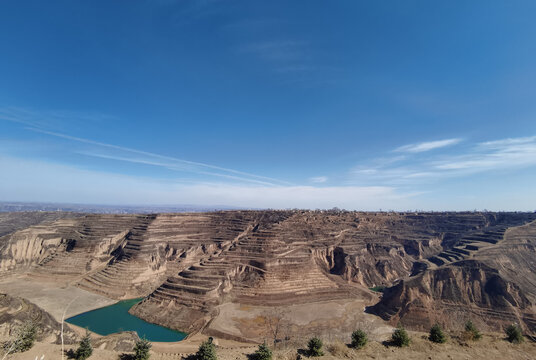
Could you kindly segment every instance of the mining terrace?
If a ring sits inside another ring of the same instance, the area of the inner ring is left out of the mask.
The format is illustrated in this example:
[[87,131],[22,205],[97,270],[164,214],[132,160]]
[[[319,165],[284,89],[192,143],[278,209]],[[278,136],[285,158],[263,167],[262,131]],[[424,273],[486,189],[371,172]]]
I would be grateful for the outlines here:
[[[223,211],[208,213],[113,215],[59,213],[46,214],[18,213],[0,214],[0,291],[43,302],[42,295],[35,295],[49,284],[56,284],[52,296],[57,296],[58,303],[76,295],[84,306],[70,310],[76,313],[121,299],[144,297],[143,301],[130,310],[133,314],[148,321],[187,332],[192,335],[201,334],[239,341],[254,342],[271,337],[309,336],[330,333],[349,334],[359,321],[373,331],[402,323],[409,328],[421,330],[438,321],[448,328],[472,319],[485,327],[493,328],[517,321],[528,334],[536,331],[536,213],[447,212],[439,213],[419,213],[323,211]],[[42,306],[58,319],[62,309],[50,303]],[[40,284],[41,290],[29,292],[24,283]],[[281,326],[280,334],[273,334],[274,324]]]

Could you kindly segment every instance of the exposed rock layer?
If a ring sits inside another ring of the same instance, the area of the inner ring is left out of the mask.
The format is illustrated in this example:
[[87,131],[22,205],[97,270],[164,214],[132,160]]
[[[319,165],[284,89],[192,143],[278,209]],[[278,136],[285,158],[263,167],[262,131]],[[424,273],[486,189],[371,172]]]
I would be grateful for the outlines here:
[[53,277],[77,284],[82,288],[117,299],[145,296],[145,300],[131,311],[146,320],[190,332],[201,330],[217,316],[222,304],[233,303],[254,306],[281,306],[358,298],[372,301],[375,297],[367,288],[379,285],[391,286],[372,311],[393,322],[400,321],[414,327],[428,325],[432,314],[443,314],[440,320],[459,309],[495,323],[499,317],[520,322],[532,330],[536,288],[535,266],[531,259],[535,248],[536,225],[528,223],[536,218],[534,213],[384,213],[300,211],[228,211],[224,212],[147,215],[90,215],[34,225],[0,238],[0,269],[5,273],[22,271],[39,278]]
[[[382,300],[369,310],[396,324],[400,320],[407,326],[415,328],[426,328],[435,322],[439,322],[450,328],[459,328],[469,319],[479,319],[493,331],[513,323],[519,323],[527,332],[536,332],[536,264],[534,260],[536,256],[536,220],[525,225],[508,229],[503,225],[490,231],[482,231],[466,236],[454,244],[451,250],[443,251],[440,255],[451,255],[443,258],[443,263],[405,279],[385,290]],[[465,249],[468,254],[453,252],[457,249]]]

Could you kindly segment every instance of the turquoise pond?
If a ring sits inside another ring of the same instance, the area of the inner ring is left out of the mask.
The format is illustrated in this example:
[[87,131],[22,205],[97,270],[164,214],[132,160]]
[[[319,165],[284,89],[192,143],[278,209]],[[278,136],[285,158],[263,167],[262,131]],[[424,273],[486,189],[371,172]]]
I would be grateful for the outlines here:
[[173,342],[183,340],[188,334],[157,325],[149,323],[128,313],[128,310],[143,298],[120,301],[113,305],[86,312],[67,319],[67,322],[90,330],[101,335],[107,335],[123,331],[136,331],[139,337],[144,337],[149,341],[160,342]]

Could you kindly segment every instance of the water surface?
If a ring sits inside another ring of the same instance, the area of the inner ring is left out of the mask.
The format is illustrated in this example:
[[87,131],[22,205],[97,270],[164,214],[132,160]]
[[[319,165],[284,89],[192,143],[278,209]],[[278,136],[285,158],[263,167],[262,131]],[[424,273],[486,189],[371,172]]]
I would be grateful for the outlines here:
[[161,326],[149,323],[128,313],[129,309],[143,298],[120,301],[116,304],[90,311],[68,318],[67,322],[90,330],[101,335],[107,335],[123,331],[136,331],[139,337],[144,337],[149,341],[162,342],[173,342],[183,340],[188,334]]

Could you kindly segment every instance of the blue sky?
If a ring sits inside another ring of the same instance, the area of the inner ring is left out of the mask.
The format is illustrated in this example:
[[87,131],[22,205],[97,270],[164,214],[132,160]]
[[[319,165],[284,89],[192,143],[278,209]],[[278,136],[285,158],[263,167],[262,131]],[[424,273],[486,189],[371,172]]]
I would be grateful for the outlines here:
[[218,0],[100,1],[16,1],[0,1],[0,200],[114,204],[142,204],[165,205],[188,204],[283,208],[309,208],[462,210],[467,209],[536,210],[536,26],[534,1],[249,1]]

